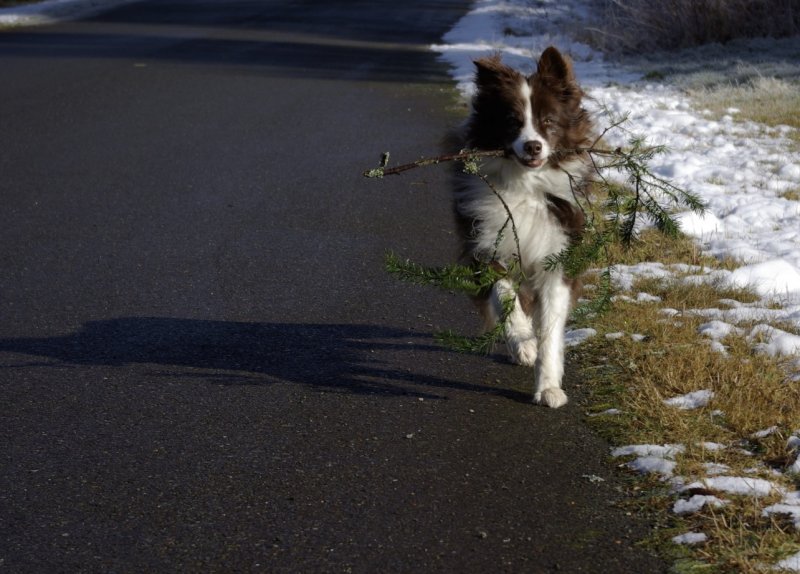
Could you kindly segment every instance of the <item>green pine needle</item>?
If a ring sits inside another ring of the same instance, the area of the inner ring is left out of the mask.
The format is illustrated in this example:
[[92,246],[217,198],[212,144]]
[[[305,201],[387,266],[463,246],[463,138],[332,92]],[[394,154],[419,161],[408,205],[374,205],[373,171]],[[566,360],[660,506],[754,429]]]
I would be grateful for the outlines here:
[[425,267],[408,260],[404,260],[392,252],[388,252],[385,256],[385,267],[388,272],[401,280],[414,284],[435,286],[448,291],[458,291],[474,296],[482,295],[488,291],[496,281],[506,276],[506,273],[501,272],[488,265],[469,267],[457,264],[440,267]]
[[[674,237],[680,235],[680,227],[673,214],[687,209],[701,215],[707,207],[700,197],[652,173],[648,165],[652,159],[666,151],[665,146],[649,146],[643,137],[630,137],[628,147],[610,151],[593,147],[585,150],[594,165],[593,183],[606,198],[601,205],[595,206],[587,195],[575,194],[577,203],[589,215],[581,239],[574,241],[560,253],[546,257],[545,268],[551,272],[560,268],[570,278],[577,278],[590,268],[604,268],[593,300],[573,310],[573,319],[606,312],[610,307],[612,293],[610,248],[614,243],[627,247],[634,241],[642,220],[648,221],[667,236]],[[385,265],[388,272],[402,280],[419,285],[428,285],[478,296],[488,294],[497,280],[508,277],[525,280],[517,260],[506,269],[496,264],[476,262],[473,266],[451,265],[440,267],[426,267],[401,258],[391,252],[386,254]],[[495,328],[477,337],[465,337],[449,331],[436,334],[436,340],[457,351],[476,353],[489,353],[497,342],[503,338],[507,319],[514,307],[515,298],[504,302],[504,309],[500,320]],[[519,245],[515,223],[500,191],[481,173],[478,157],[462,153],[452,157],[462,160],[464,171],[481,179],[503,204],[508,214],[508,220],[498,234],[496,245],[500,244],[505,233],[511,232]],[[383,177],[389,156],[388,152],[382,155],[380,167],[364,172],[367,177]],[[619,117],[604,131],[603,135],[612,129],[622,129],[627,117]],[[420,160],[395,170],[434,164],[439,160]]]
[[490,354],[497,343],[503,340],[505,333],[505,325],[511,312],[513,311],[516,303],[516,297],[509,297],[503,301],[503,309],[500,319],[492,329],[476,337],[469,337],[460,335],[449,330],[438,333],[434,336],[435,340],[441,344],[455,351],[463,353],[484,354]]

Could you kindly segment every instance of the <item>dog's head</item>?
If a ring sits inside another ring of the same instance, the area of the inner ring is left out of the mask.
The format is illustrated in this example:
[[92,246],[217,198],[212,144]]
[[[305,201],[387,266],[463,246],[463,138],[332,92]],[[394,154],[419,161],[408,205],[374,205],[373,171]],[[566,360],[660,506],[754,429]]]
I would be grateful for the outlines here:
[[485,150],[502,149],[510,157],[526,168],[536,170],[548,164],[554,165],[586,143],[591,127],[589,116],[581,106],[583,94],[575,79],[571,64],[556,48],[549,47],[541,55],[535,73],[528,77],[501,62],[499,55],[476,60],[476,91],[473,101],[473,111],[467,125],[468,144],[472,147]]

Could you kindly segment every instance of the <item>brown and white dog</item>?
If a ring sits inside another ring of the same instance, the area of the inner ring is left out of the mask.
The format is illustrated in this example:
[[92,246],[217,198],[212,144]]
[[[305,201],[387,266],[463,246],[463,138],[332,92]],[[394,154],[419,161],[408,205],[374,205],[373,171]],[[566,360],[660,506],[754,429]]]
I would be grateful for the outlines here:
[[[593,126],[589,115],[582,105],[583,92],[576,82],[571,63],[551,46],[542,53],[535,73],[528,77],[502,63],[498,55],[477,60],[476,87],[471,114],[465,126],[461,148],[482,150],[505,150],[505,156],[483,161],[480,169],[503,201],[480,179],[464,174],[457,176],[455,188],[455,210],[464,233],[469,257],[486,262],[496,262],[509,269],[517,258],[521,272],[515,280],[501,279],[483,301],[485,315],[496,322],[502,313],[503,302],[516,295],[514,307],[506,322],[505,335],[511,357],[518,364],[535,367],[534,401],[557,409],[568,401],[561,387],[564,369],[564,330],[577,285],[559,270],[545,270],[545,258],[559,253],[581,234],[584,223],[583,212],[576,203],[574,193],[589,171],[586,157],[577,150],[590,145]],[[509,210],[512,216],[516,238],[509,221]]]

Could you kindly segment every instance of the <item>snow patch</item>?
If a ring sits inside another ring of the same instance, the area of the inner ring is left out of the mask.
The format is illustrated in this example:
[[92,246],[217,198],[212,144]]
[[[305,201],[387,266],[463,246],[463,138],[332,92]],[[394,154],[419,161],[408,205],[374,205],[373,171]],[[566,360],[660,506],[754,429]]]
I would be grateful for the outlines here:
[[679,225],[682,232],[694,238],[703,239],[716,235],[725,233],[725,228],[724,223],[712,213],[708,212],[701,215],[694,212],[686,212],[675,215],[675,218]]
[[579,328],[581,329],[570,330],[565,335],[565,346],[570,347],[579,345],[597,334],[597,330],[590,328]]
[[684,445],[669,444],[663,445],[641,444],[639,445],[627,445],[613,449],[611,453],[613,457],[636,455],[635,459],[625,464],[626,467],[634,471],[646,474],[652,473],[661,475],[662,479],[666,480],[672,477],[677,463],[673,460],[677,454],[685,451]]
[[751,288],[762,297],[769,298],[769,297],[782,298],[800,293],[800,271],[793,265],[782,259],[775,259],[769,261],[743,266],[731,272],[727,279],[728,286],[735,288]]
[[633,455],[640,456],[648,456],[674,459],[676,455],[685,452],[685,446],[678,444],[652,445],[654,444],[639,444],[637,445],[628,445],[615,448],[611,452],[612,457],[617,457]]
[[698,328],[698,333],[715,341],[719,341],[733,334],[736,335],[744,335],[744,330],[737,327],[729,323],[719,320],[713,320],[709,322],[701,324]]
[[767,517],[774,515],[779,515],[786,516],[791,519],[796,529],[800,530],[800,506],[783,503],[777,503],[764,508],[762,512],[762,516]]
[[779,430],[777,426],[772,426],[765,429],[756,432],[750,435],[752,439],[760,439],[765,438],[773,434]]
[[4,8],[0,8],[0,26],[20,26],[50,24],[57,21],[76,18],[109,9],[122,4],[129,3],[135,0],[46,0],[41,2]]
[[707,505],[717,508],[723,506],[729,502],[722,500],[715,496],[711,495],[703,495],[697,494],[692,496],[688,500],[680,499],[675,502],[673,506],[673,513],[680,515],[689,514],[697,512]]
[[745,477],[721,476],[704,478],[702,481],[708,489],[729,493],[729,494],[760,497],[767,496],[775,492],[779,492],[782,490],[777,485],[765,479]]
[[787,447],[792,453],[796,454],[796,458],[793,464],[789,467],[788,471],[793,473],[800,474],[800,436],[792,435],[787,441]]
[[800,552],[799,552],[775,564],[774,569],[787,571],[800,572]]
[[711,390],[699,390],[679,396],[663,400],[664,404],[675,407],[681,410],[690,410],[705,407],[715,395]]
[[782,357],[796,355],[800,354],[800,336],[779,329],[766,324],[759,324],[752,328],[747,337],[749,341],[760,341],[753,346],[757,351],[762,352],[774,357]]
[[690,532],[683,534],[672,537],[672,541],[677,544],[683,544],[690,545],[702,543],[707,541],[707,536],[705,533],[693,532]]
[[588,415],[589,417],[606,416],[614,416],[622,414],[622,410],[615,408],[611,408],[597,413],[592,413]]
[[719,475],[728,473],[731,469],[729,466],[724,464],[711,462],[702,463],[707,475]]
[[645,457],[639,457],[627,463],[625,466],[634,471],[644,474],[659,474],[665,479],[673,476],[677,462],[658,457],[650,456]]
[[708,451],[718,451],[723,450],[727,448],[725,444],[713,442],[702,442],[697,445]]

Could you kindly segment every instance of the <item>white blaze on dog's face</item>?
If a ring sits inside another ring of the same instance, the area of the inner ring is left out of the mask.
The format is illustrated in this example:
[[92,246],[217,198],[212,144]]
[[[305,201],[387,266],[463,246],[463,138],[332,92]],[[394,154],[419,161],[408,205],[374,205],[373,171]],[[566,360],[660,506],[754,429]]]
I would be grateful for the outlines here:
[[535,169],[542,167],[546,162],[551,152],[551,147],[547,140],[546,135],[538,132],[534,124],[534,116],[532,100],[532,90],[527,79],[523,79],[520,83],[520,92],[519,97],[523,104],[522,126],[518,135],[511,144],[511,150],[519,161],[527,167]]

